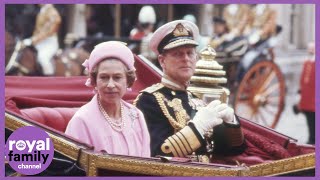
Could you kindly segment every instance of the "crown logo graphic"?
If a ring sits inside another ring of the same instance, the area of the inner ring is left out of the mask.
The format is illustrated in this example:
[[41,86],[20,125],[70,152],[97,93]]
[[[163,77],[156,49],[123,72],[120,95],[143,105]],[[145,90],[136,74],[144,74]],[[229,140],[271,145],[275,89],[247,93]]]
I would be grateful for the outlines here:
[[17,144],[17,147],[22,148],[26,145],[25,144],[21,142]]

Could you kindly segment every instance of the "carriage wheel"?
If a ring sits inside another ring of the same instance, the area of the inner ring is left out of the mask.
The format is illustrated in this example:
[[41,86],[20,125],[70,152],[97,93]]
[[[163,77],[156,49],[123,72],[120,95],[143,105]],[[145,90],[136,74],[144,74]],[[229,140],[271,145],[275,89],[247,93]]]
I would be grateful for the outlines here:
[[235,98],[235,110],[236,114],[242,117],[257,123],[261,125],[273,128],[277,125],[280,115],[283,110],[284,106],[285,92],[285,85],[284,78],[280,70],[276,64],[270,61],[262,61],[252,66],[247,73],[246,73],[239,86],[237,94]]

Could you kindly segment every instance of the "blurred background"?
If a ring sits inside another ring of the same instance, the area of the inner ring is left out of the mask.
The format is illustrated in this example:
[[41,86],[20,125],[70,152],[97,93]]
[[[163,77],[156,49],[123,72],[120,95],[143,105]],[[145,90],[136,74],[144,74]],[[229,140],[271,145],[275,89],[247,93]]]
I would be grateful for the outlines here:
[[[138,22],[138,15],[140,10],[145,4],[132,5],[120,4],[116,5],[106,4],[82,4],[64,5],[54,4],[62,18],[62,22],[59,33],[60,46],[63,47],[65,45],[63,41],[70,32],[77,37],[82,37],[93,36],[99,34],[103,36],[128,37],[132,28],[134,28]],[[277,46],[283,51],[300,50],[306,49],[308,42],[315,40],[315,6],[311,4],[269,4],[277,13],[277,24],[281,24],[283,31],[281,35],[281,40]],[[213,36],[212,25],[212,18],[216,16],[222,16],[223,10],[228,4],[204,4],[198,5],[190,4],[186,5],[180,4],[176,5],[172,4],[168,5],[154,5],[150,5],[155,9],[156,19],[155,28],[156,28],[169,21],[178,19],[182,19],[185,15],[190,14],[194,15],[197,21],[196,23],[199,27],[201,35]],[[23,5],[7,5],[5,7],[5,28],[16,36],[23,38],[31,36],[34,28],[36,16],[40,9],[37,5],[33,4]]]
[[[215,23],[219,22],[226,23],[224,12],[227,8],[228,4],[178,4],[159,5],[155,4],[148,5],[144,4],[131,5],[125,4],[67,4],[69,5],[54,4],[61,20],[56,31],[59,49],[52,58],[58,58],[64,51],[81,47],[85,52],[81,52],[79,56],[87,57],[89,52],[93,49],[94,45],[100,42],[110,40],[119,40],[127,42],[131,49],[137,54],[142,54],[143,49],[142,45],[144,41],[143,37],[147,37],[146,30],[141,36],[138,32],[147,29],[148,25],[152,24],[151,32],[167,22],[183,18],[192,21],[198,25],[205,47],[215,37],[217,37],[217,33],[214,28]],[[303,113],[299,113],[295,114],[293,108],[299,101],[300,79],[302,75],[303,65],[305,61],[314,58],[314,54],[307,50],[311,42],[315,42],[315,5],[309,4],[270,4],[269,6],[275,13],[275,24],[282,28],[277,38],[276,44],[272,47],[273,55],[273,61],[280,69],[284,79],[286,93],[284,107],[282,111],[277,124],[274,128],[277,131],[296,139],[302,143],[308,143],[309,132],[306,118]],[[6,63],[10,61],[11,56],[14,51],[9,48],[14,49],[14,42],[22,41],[34,36],[35,27],[37,22],[37,16],[40,12],[41,8],[38,4],[5,4],[5,28],[8,35],[8,40],[6,35]],[[154,56],[149,52],[145,56],[156,64]],[[143,6],[151,6],[153,10],[145,10],[144,15],[142,11]],[[65,76],[74,75],[70,72],[63,72]],[[254,9],[256,5],[247,5],[250,9]],[[69,58],[72,58],[75,54],[69,53]],[[56,68],[60,64],[55,64]],[[60,75],[56,73],[51,75]],[[236,87],[233,91],[237,91]]]

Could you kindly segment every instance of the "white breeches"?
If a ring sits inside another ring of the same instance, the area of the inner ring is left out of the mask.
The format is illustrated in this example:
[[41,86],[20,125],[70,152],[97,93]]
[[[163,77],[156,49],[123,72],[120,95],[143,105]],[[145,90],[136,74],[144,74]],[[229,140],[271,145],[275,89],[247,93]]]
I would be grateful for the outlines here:
[[38,61],[41,65],[43,70],[44,75],[53,75],[54,71],[54,65],[51,61],[51,59],[57,51],[59,47],[57,35],[53,35],[45,39],[38,43],[35,47],[37,49],[38,53]]

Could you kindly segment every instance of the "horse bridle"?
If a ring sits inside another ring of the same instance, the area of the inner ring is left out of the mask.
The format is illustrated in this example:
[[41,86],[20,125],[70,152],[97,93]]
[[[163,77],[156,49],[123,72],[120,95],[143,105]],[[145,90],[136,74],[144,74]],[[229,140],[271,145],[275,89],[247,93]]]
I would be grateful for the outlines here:
[[71,64],[67,62],[72,61],[77,63],[75,64],[77,64],[81,67],[82,67],[82,63],[81,62],[77,60],[78,56],[75,52],[70,52],[65,55],[64,56],[62,52],[61,55],[61,60],[65,68],[65,72],[64,74],[66,77],[71,76],[71,72],[70,70]]
[[18,68],[21,72],[25,74],[29,74],[31,72],[26,67],[22,65],[18,62],[16,61],[18,56],[19,56],[19,52],[22,50],[23,46],[22,42],[21,41],[17,41],[16,45],[15,46],[14,50],[5,69],[5,73],[8,73],[13,67]]

